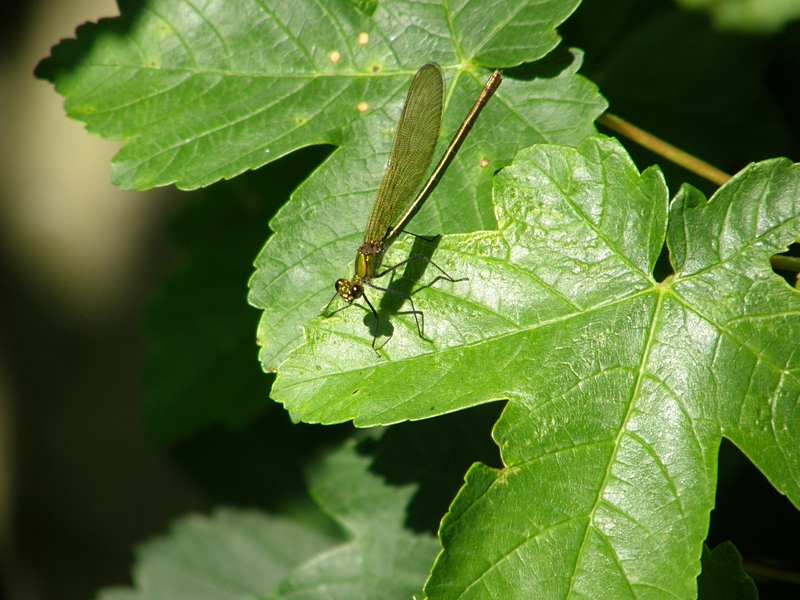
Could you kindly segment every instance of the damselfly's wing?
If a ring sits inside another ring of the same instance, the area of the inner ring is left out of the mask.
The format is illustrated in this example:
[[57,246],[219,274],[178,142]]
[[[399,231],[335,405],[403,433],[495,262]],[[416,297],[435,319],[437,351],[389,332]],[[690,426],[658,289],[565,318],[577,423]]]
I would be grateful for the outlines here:
[[419,69],[412,81],[398,125],[386,171],[375,198],[368,219],[364,235],[364,243],[384,241],[387,232],[408,209],[425,181],[439,134],[443,114],[445,81],[441,67],[435,63],[428,63]]

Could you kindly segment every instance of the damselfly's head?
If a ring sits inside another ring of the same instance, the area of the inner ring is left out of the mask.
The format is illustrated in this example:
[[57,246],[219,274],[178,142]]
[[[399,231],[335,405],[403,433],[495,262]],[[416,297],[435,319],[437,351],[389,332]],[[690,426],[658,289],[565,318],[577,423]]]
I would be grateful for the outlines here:
[[364,293],[364,290],[361,278],[355,275],[351,280],[343,279],[338,279],[335,283],[335,288],[337,293],[343,300],[349,304],[355,300],[362,297]]
[[326,307],[322,312],[321,315],[325,316],[329,315],[329,310],[331,306],[337,298],[343,299],[348,305],[352,304],[354,300],[364,297],[364,291],[362,279],[355,275],[351,280],[345,279],[338,279],[335,283],[335,288],[336,292]]

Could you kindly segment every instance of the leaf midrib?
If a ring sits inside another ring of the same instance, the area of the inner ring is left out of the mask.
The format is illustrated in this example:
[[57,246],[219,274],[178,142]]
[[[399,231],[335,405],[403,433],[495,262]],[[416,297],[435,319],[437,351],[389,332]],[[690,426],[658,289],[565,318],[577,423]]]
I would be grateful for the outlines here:
[[[411,356],[397,359],[378,365],[366,368],[373,370],[385,365],[399,365],[405,363],[411,364],[419,360],[427,360],[436,355],[441,356],[453,352],[461,353],[468,349],[475,348],[483,344],[494,343],[505,338],[534,331],[538,329],[560,323],[564,323],[574,318],[581,317],[642,297],[657,291],[657,284],[634,292],[625,296],[608,301],[599,303],[581,312],[570,313],[541,321],[532,326],[503,333],[462,345],[450,347],[424,354]],[[318,377],[306,379],[284,388],[286,391],[320,379],[329,379],[333,377],[347,376],[364,371],[365,367],[361,366],[345,370],[340,370],[333,374],[325,374]],[[338,336],[342,333],[337,331]]]

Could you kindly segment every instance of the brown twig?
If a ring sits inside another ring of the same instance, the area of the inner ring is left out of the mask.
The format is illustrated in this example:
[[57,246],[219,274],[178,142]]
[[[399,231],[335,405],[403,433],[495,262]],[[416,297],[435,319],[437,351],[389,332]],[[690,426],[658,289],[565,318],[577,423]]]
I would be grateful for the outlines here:
[[[657,154],[718,185],[722,185],[730,179],[730,175],[691,155],[669,144],[647,132],[610,113],[605,113],[598,118],[596,122],[626,137]],[[783,255],[776,255],[770,258],[773,268],[800,273],[800,258]],[[800,289],[800,278],[797,287]]]
[[645,131],[610,113],[606,113],[597,118],[597,123],[601,124],[615,132],[626,137],[642,146],[680,166],[718,185],[722,185],[729,180],[731,176],[703,161],[671,145]]
[[771,259],[771,261],[773,268],[796,273],[800,273],[800,258],[786,255],[774,255]]
[[748,574],[762,576],[777,581],[781,581],[800,585],[800,575],[796,572],[759,563],[743,560],[742,565],[744,569]]

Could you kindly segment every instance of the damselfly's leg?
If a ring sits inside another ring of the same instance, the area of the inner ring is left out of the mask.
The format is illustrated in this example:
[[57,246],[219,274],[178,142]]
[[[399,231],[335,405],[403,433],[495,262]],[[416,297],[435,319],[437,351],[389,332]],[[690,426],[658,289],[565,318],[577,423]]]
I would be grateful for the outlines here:
[[[392,289],[379,287],[371,283],[366,283],[373,289],[401,297],[404,299],[409,301],[412,307],[410,312],[414,315],[415,321],[418,329],[418,333],[421,338],[427,341],[432,341],[424,336],[424,313],[421,311],[416,309],[412,297],[409,295]],[[377,313],[371,304],[370,305],[376,318],[376,338],[377,336]],[[374,340],[373,341],[373,349],[374,347]]]
[[[370,309],[375,319],[375,330],[373,335],[372,348],[376,353],[379,357],[380,355],[375,347],[378,334],[379,326],[379,317],[377,311],[369,300],[365,293],[362,293],[362,296]],[[371,287],[376,287],[369,284],[367,284]],[[380,288],[374,288],[377,289],[382,289]]]
[[338,292],[337,291],[332,298],[320,314],[320,316],[325,316],[325,317],[329,316],[328,310],[335,300],[340,296]]
[[406,231],[401,232],[422,240],[426,242],[431,243],[435,241],[440,238],[441,238],[441,234],[437,234],[433,236],[424,236]]
[[438,269],[441,273],[434,281],[443,278],[451,282],[459,282],[468,280],[468,278],[464,278],[454,279],[426,255],[419,254],[402,261],[386,269],[373,278],[378,278],[396,270],[396,269],[413,261],[422,259],[426,261],[431,265]]

